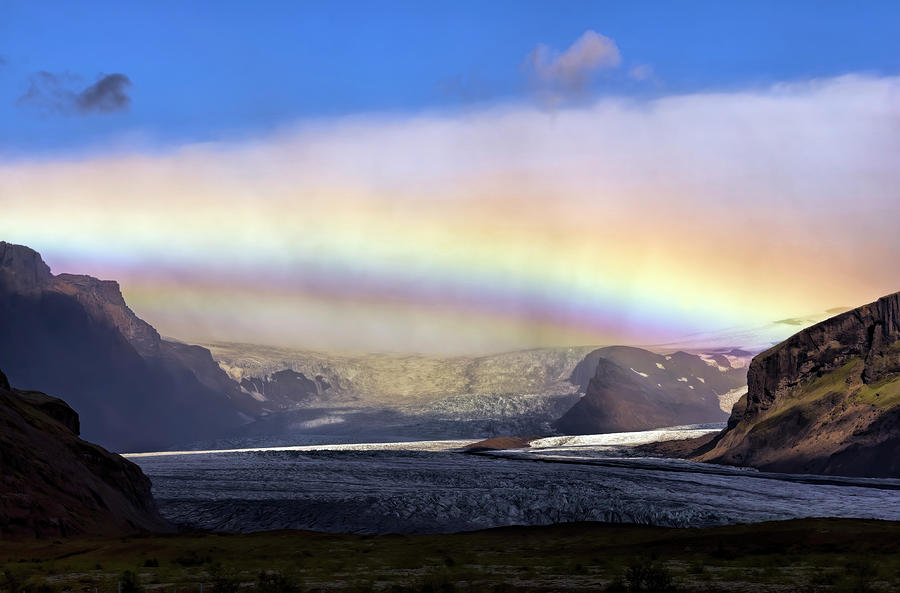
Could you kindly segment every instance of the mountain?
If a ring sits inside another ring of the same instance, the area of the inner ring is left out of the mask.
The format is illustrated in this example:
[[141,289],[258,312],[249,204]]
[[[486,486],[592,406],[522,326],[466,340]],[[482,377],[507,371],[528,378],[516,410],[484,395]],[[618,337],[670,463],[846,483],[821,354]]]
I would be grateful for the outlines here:
[[570,381],[585,388],[585,395],[554,424],[557,429],[568,434],[585,434],[641,430],[675,425],[722,421],[727,417],[722,408],[722,399],[742,388],[745,380],[742,358],[736,354],[691,354],[681,351],[665,355],[634,347],[612,346],[593,351],[574,369]]
[[[280,440],[325,437],[356,440],[474,438],[520,434],[553,434],[557,429],[584,432],[631,429],[644,414],[647,427],[725,420],[735,395],[743,393],[749,353],[729,350],[713,353],[660,355],[640,348],[620,347],[543,348],[478,356],[436,356],[397,354],[340,354],[232,343],[206,344],[224,370],[272,414],[240,430],[246,444],[278,444]],[[625,372],[605,378],[612,387],[609,402],[602,404],[607,411],[618,410],[615,421],[602,423],[597,414],[582,426],[569,421],[579,413],[566,414],[589,385],[603,359]],[[652,410],[672,409],[648,415],[642,400],[650,401]],[[222,444],[238,446],[241,440]],[[653,390],[642,394],[642,385]]]
[[434,403],[449,396],[480,394],[569,394],[576,390],[569,380],[573,369],[593,347],[543,348],[476,356],[446,356],[398,353],[350,353],[326,352],[237,343],[205,344],[221,367],[270,411],[289,409],[316,403],[338,402],[356,405],[421,405]]
[[12,389],[4,373],[0,372],[0,468],[0,539],[19,537],[53,537],[83,534],[102,535],[120,535],[145,531],[163,531],[171,529],[158,513],[150,491],[150,481],[135,464],[79,438],[79,416],[64,401],[38,392]]
[[0,241],[0,364],[14,383],[28,389],[54,393],[64,398],[82,415],[84,435],[110,449],[135,451],[161,448],[214,436],[242,424],[252,418],[256,405],[253,399],[239,390],[203,348],[162,340],[154,328],[136,316],[127,306],[116,282],[69,274],[53,275],[38,253],[26,247]]
[[726,429],[694,455],[697,460],[736,465],[745,465],[773,471],[880,477],[900,477],[900,293],[895,293],[807,328],[754,358],[748,372],[748,394],[735,405]]

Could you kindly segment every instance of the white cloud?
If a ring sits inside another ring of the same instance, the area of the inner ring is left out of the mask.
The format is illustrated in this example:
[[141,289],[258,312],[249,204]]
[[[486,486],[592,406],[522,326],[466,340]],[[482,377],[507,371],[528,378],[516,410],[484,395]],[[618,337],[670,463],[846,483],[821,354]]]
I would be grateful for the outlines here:
[[628,73],[629,77],[639,81],[647,81],[654,77],[654,71],[653,67],[647,64],[640,64],[631,68]]

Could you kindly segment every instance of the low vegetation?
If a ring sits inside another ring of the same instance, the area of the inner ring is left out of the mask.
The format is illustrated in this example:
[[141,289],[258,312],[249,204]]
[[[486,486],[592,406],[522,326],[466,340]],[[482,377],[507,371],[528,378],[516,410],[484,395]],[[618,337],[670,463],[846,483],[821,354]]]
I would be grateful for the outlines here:
[[10,593],[153,593],[239,593],[300,593],[308,591],[361,591],[449,593],[461,592],[602,591],[613,593],[654,593],[740,591],[798,591],[806,593],[895,591],[900,588],[900,522],[822,519],[703,529],[668,529],[622,525],[580,524],[500,529],[455,535],[377,536],[332,535],[304,532],[272,532],[242,535],[187,534],[108,539],[0,542],[0,590]]

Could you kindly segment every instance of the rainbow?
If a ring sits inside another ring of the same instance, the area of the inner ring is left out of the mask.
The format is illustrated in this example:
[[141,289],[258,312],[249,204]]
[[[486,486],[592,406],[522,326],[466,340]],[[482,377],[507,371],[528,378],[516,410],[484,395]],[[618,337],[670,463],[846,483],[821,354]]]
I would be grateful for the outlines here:
[[[803,132],[787,128],[748,146],[737,131],[720,139],[687,135],[677,146],[662,140],[603,142],[602,133],[657,129],[664,140],[675,122],[757,101],[770,110],[771,96],[693,97],[703,108],[670,99],[639,108],[613,102],[555,114],[520,108],[469,115],[424,116],[395,120],[346,120],[296,129],[252,142],[177,147],[165,150],[0,163],[0,232],[5,240],[26,244],[40,251],[55,272],[79,272],[120,281],[129,304],[164,334],[193,341],[230,340],[308,347],[365,350],[463,352],[584,344],[647,344],[673,342],[690,335],[769,326],[775,320],[868,301],[897,288],[867,256],[900,248],[886,228],[897,217],[873,217],[868,228],[851,227],[841,211],[825,207],[843,200],[845,170],[818,171],[823,178],[803,177],[805,189],[773,187],[772,176],[796,159],[781,138]],[[891,192],[897,172],[879,169],[884,187],[871,185],[855,206],[861,212],[892,212]],[[767,156],[767,161],[739,162],[711,142]],[[792,101],[815,101],[834,94],[813,88],[787,93]],[[846,155],[851,170],[864,155]]]

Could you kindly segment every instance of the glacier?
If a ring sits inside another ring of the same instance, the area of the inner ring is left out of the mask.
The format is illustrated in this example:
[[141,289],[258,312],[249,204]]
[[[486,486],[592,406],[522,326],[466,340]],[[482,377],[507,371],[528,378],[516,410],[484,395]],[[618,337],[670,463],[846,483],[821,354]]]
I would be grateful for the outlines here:
[[285,529],[299,529],[338,533],[447,533],[515,525],[543,525],[568,522],[595,521],[679,527],[698,527],[806,517],[847,517],[900,520],[900,480],[845,478],[763,473],[753,470],[642,456],[634,447],[642,443],[707,434],[716,427],[680,427],[653,431],[538,439],[528,448],[471,454],[462,449],[469,441],[437,441],[299,446],[213,451],[164,452],[128,455],[152,479],[154,495],[165,518],[184,527],[239,532]]

